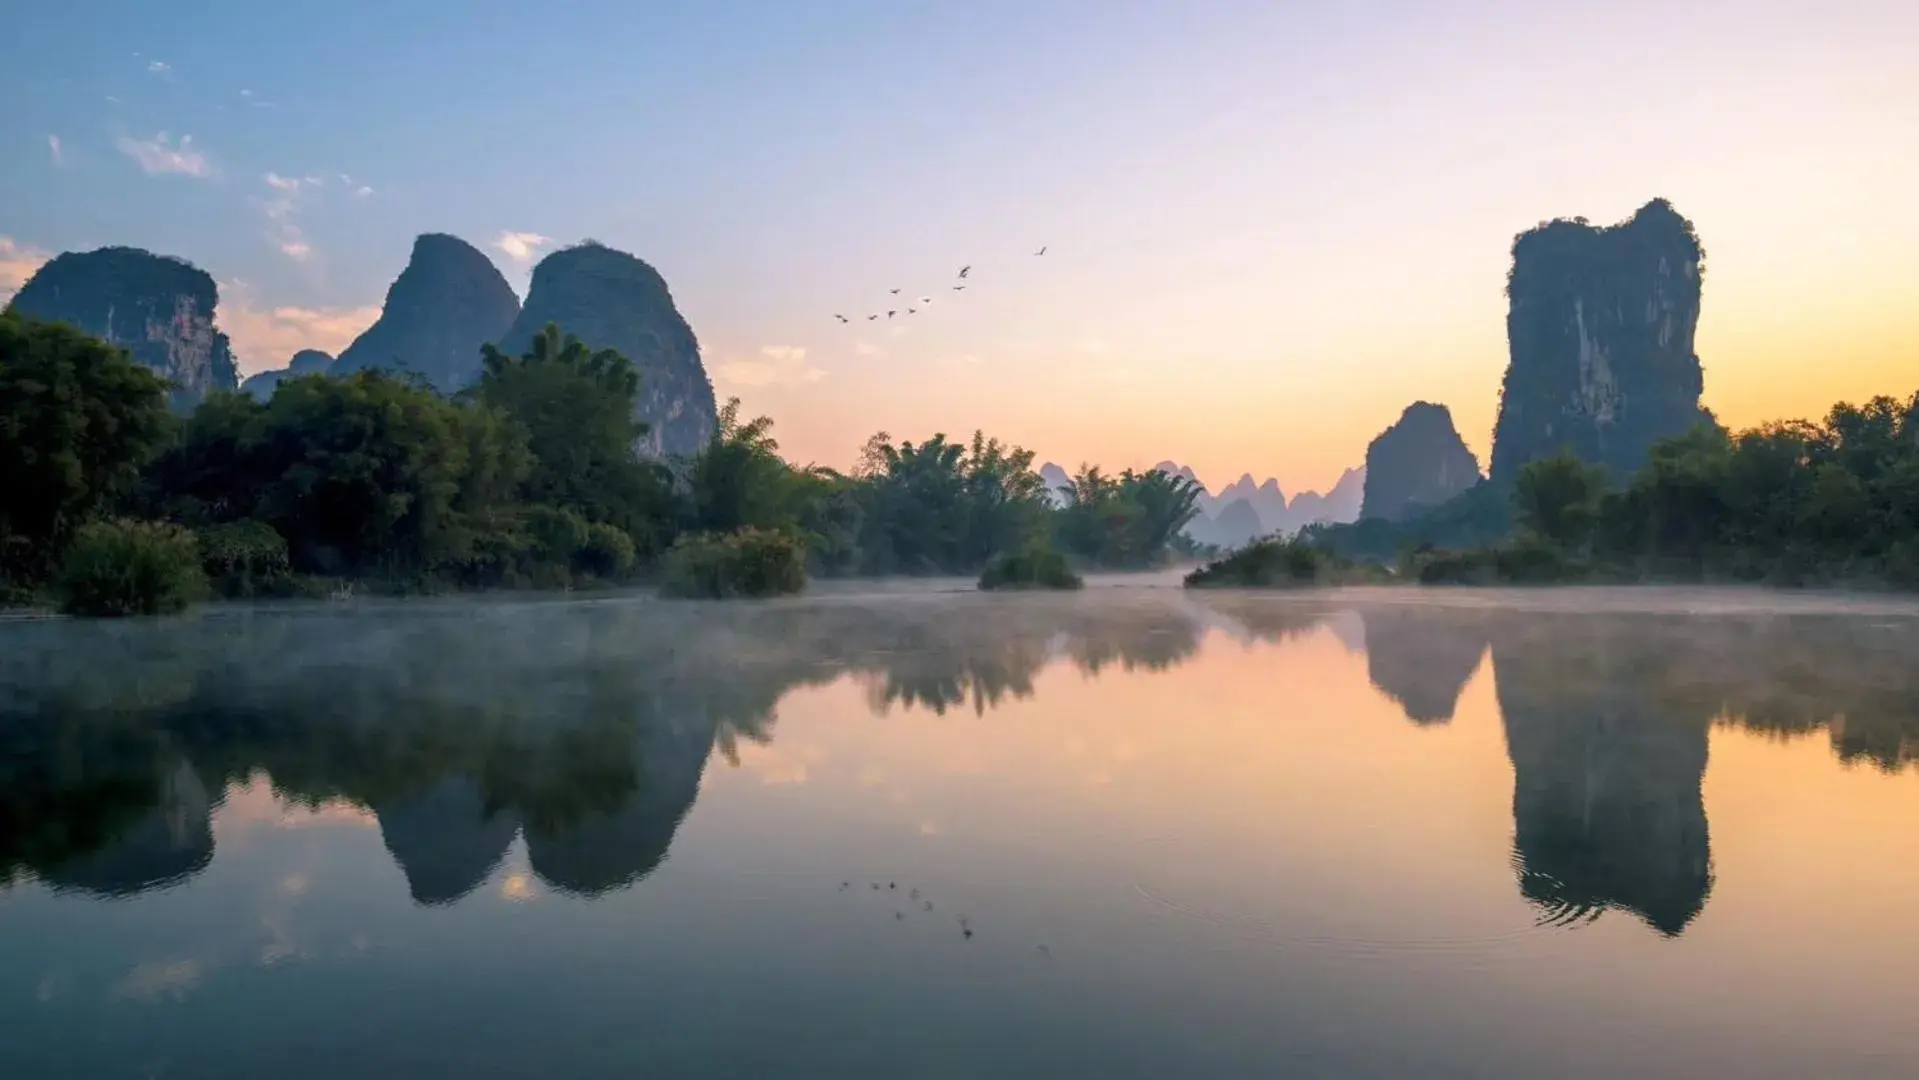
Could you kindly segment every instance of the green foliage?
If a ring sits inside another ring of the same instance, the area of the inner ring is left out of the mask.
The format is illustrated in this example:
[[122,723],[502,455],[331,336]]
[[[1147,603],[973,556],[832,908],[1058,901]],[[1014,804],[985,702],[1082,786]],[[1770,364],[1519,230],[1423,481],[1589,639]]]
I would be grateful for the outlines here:
[[740,420],[740,400],[734,397],[721,408],[712,438],[692,459],[687,472],[686,527],[691,532],[728,532],[743,528],[792,529],[797,525],[802,487],[792,468],[778,455],[778,444],[771,434],[772,420],[763,416],[747,421]]
[[1097,467],[1082,467],[1065,493],[1068,504],[1059,512],[1056,528],[1059,545],[1072,554],[1106,567],[1127,568],[1149,567],[1164,562],[1172,552],[1182,529],[1198,512],[1195,504],[1203,489],[1193,480],[1155,470],[1139,473],[1129,469],[1112,478],[1104,475]]
[[1604,469],[1585,463],[1568,451],[1558,455],[1529,462],[1519,472],[1515,482],[1513,500],[1521,529],[1567,550],[1583,550],[1590,542],[1607,485]]
[[1027,551],[1000,556],[990,562],[980,576],[978,588],[982,590],[1017,590],[1030,589],[1075,590],[1083,586],[1083,580],[1072,571],[1063,555],[1050,549],[1034,548]]
[[193,534],[173,524],[118,520],[94,522],[81,527],[66,551],[58,582],[62,611],[75,616],[116,617],[178,613],[205,594],[206,584],[199,550]]
[[999,553],[1022,549],[1044,538],[1049,511],[1043,481],[1032,468],[1033,452],[975,433],[969,444],[949,442],[942,433],[920,444],[897,443],[883,432],[870,438],[862,454],[858,475],[863,487],[862,542],[864,571],[876,574],[974,573]]
[[220,594],[230,596],[252,596],[283,591],[290,573],[290,563],[287,542],[271,526],[251,519],[207,526],[197,531],[196,538],[204,572]]
[[1348,558],[1385,563],[1421,548],[1465,549],[1494,544],[1512,531],[1513,511],[1508,492],[1488,481],[1484,481],[1431,509],[1398,521],[1372,517],[1348,524],[1308,526],[1301,535],[1316,545]]
[[237,394],[215,395],[194,414],[173,451],[157,470],[162,503],[181,520],[207,524],[251,518],[266,523],[286,539],[293,568],[303,572],[400,577],[433,573],[469,561],[481,536],[504,528],[512,494],[529,466],[524,434],[484,407],[458,404],[378,371],[362,371],[346,378],[304,377],[284,381],[266,405]]
[[804,548],[790,534],[748,527],[729,534],[696,534],[681,537],[664,556],[660,569],[660,591],[663,596],[691,599],[725,599],[743,597],[767,597],[799,593],[806,585]]
[[637,563],[636,548],[631,537],[619,528],[603,522],[596,522],[587,526],[584,543],[579,547],[575,557],[577,567],[583,572],[601,580],[618,580],[631,574]]
[[1357,569],[1327,550],[1303,538],[1260,540],[1190,572],[1183,578],[1186,587],[1273,588],[1337,584],[1355,576]]
[[141,467],[157,453],[168,429],[165,384],[151,370],[130,360],[123,351],[62,324],[33,321],[11,312],[0,313],[0,580],[25,585],[44,580],[58,566],[73,532],[133,487]]
[[522,519],[530,544],[530,553],[540,562],[564,568],[570,568],[589,540],[589,527],[587,522],[571,510],[534,504],[522,510]]

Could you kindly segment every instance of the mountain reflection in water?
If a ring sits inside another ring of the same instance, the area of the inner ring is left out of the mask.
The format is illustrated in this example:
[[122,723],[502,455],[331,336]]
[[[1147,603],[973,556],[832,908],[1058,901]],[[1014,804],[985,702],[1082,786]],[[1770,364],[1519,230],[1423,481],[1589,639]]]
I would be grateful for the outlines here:
[[339,610],[236,610],[162,623],[20,623],[3,628],[9,645],[0,662],[0,881],[29,874],[58,889],[121,897],[176,884],[204,870],[215,856],[211,819],[229,788],[264,773],[281,799],[310,806],[341,799],[370,809],[418,904],[450,904],[485,882],[520,835],[534,875],[560,892],[593,898],[643,879],[665,859],[715,750],[736,762],[739,744],[774,740],[777,704],[795,688],[857,678],[875,714],[899,708],[980,714],[1033,694],[1037,673],[1067,663],[1091,678],[1111,669],[1153,673],[1186,663],[1209,634],[1279,646],[1335,617],[1358,612],[1370,680],[1417,725],[1444,724],[1488,653],[1513,776],[1514,861],[1520,890],[1549,923],[1579,924],[1610,908],[1631,911],[1664,935],[1679,935],[1707,904],[1714,876],[1702,786],[1710,727],[1721,722],[1790,737],[1823,728],[1841,759],[1900,771],[1919,753],[1919,620],[1821,614],[1566,613],[1409,603],[1116,590],[1066,599],[941,596],[708,606],[625,601],[532,604],[455,602]]

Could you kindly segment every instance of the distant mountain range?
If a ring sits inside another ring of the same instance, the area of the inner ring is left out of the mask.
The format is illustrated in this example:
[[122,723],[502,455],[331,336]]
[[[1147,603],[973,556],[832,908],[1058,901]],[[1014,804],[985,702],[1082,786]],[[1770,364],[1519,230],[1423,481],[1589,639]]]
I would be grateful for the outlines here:
[[[1365,468],[1348,468],[1329,492],[1323,494],[1313,491],[1302,492],[1288,500],[1275,477],[1259,482],[1249,473],[1215,492],[1206,490],[1195,503],[1200,512],[1184,531],[1196,541],[1227,547],[1240,546],[1261,536],[1275,534],[1289,535],[1311,524],[1352,522],[1360,516],[1365,484]],[[1071,477],[1058,463],[1048,462],[1039,470],[1056,505],[1065,502],[1058,488],[1071,486]],[[1154,470],[1180,476],[1206,487],[1192,469],[1171,461],[1161,461]]]

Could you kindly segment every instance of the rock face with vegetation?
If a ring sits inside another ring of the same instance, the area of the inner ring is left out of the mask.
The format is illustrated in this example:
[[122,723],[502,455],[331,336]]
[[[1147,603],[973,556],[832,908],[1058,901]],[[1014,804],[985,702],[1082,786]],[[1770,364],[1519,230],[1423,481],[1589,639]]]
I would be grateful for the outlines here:
[[535,268],[526,304],[501,343],[505,352],[517,353],[525,349],[547,324],[555,324],[593,349],[614,349],[631,360],[641,373],[637,416],[649,425],[642,447],[655,455],[684,455],[696,452],[710,441],[716,428],[718,409],[693,331],[676,308],[664,278],[653,267],[632,255],[589,241],[547,256]]
[[1451,499],[1481,481],[1478,461],[1459,436],[1447,407],[1422,401],[1409,405],[1397,421],[1368,444],[1361,517],[1400,520]]
[[240,386],[240,390],[262,401],[269,399],[281,381],[287,378],[316,374],[324,374],[331,370],[335,362],[335,357],[320,350],[309,349],[296,352],[286,368],[260,372],[246,379]]
[[1654,199],[1618,226],[1593,227],[1582,218],[1551,221],[1516,237],[1508,282],[1510,363],[1504,378],[1490,471],[1494,481],[1509,482],[1526,463],[1567,450],[1624,478],[1644,464],[1653,441],[1682,432],[1701,421],[1702,368],[1693,346],[1700,305],[1704,253],[1692,225],[1664,199]]
[[44,264],[14,297],[11,308],[30,318],[67,323],[129,352],[135,360],[159,373],[171,383],[170,396],[175,408],[190,408],[212,391],[237,387],[237,375],[227,337],[213,326],[218,297],[215,281],[204,271],[183,260],[128,247],[110,247],[83,253],[65,253]]
[[520,312],[518,297],[486,255],[459,238],[442,234],[423,234],[416,239],[408,264],[388,290],[380,318],[341,353],[332,370],[343,375],[370,368],[419,374],[441,393],[453,393],[477,381],[481,370],[481,345],[499,340]]

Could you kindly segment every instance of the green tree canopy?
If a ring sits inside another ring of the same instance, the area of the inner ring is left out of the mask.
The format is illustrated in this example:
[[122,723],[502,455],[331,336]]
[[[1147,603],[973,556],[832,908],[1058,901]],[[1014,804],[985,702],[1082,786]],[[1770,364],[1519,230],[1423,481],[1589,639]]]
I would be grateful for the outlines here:
[[165,384],[153,371],[130,360],[123,351],[65,325],[31,320],[10,311],[0,313],[0,577],[33,582],[48,575],[76,529],[134,486],[141,467],[158,452],[168,428]]

